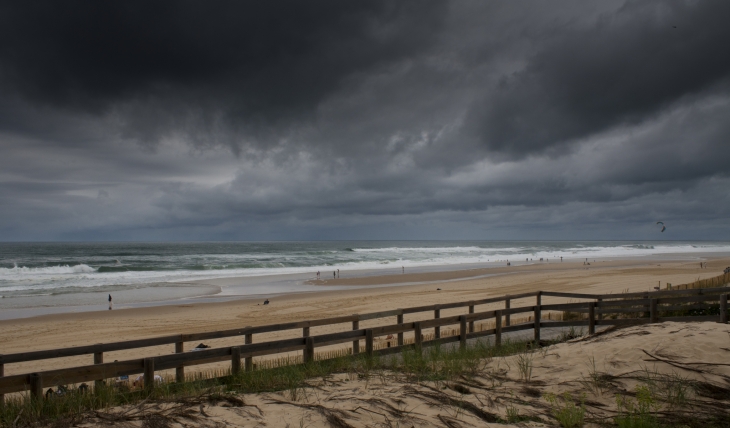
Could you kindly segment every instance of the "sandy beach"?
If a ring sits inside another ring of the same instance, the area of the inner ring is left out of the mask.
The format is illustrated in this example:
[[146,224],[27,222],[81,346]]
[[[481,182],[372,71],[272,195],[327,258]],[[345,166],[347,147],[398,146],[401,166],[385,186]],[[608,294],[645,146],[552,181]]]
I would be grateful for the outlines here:
[[[526,426],[541,427],[556,426],[562,409],[582,411],[582,422],[575,426],[598,427],[613,423],[616,417],[662,418],[666,426],[723,426],[730,417],[730,391],[727,387],[730,373],[727,361],[730,326],[711,322],[695,323],[667,322],[612,330],[592,336],[578,338],[538,350],[505,357],[483,359],[474,371],[447,381],[420,380],[414,376],[385,369],[374,370],[368,374],[340,373],[310,379],[301,389],[238,395],[228,399],[169,402],[163,405],[152,403],[111,409],[78,425],[87,427],[124,422],[130,426],[148,426],[153,415],[175,427],[194,426],[359,427],[407,427]],[[623,397],[619,408],[617,394]],[[520,370],[527,364],[530,371]]]
[[[452,302],[542,290],[600,293],[620,293],[652,290],[656,285],[679,284],[719,275],[730,263],[730,257],[707,258],[707,269],[700,269],[699,262],[691,261],[634,259],[597,262],[587,266],[580,262],[555,262],[488,269],[331,279],[319,282],[322,290],[314,293],[285,295],[271,300],[271,304],[264,306],[260,300],[239,300],[226,302],[181,304],[107,311],[56,314],[31,318],[0,321],[0,339],[3,354],[153,337],[172,334],[209,331],[371,312],[422,305]],[[53,360],[6,365],[5,375],[92,363],[91,355]],[[172,346],[113,352],[105,355],[105,361],[120,360],[173,353]],[[345,330],[349,326],[342,325],[312,328],[312,335]],[[209,346],[225,346],[241,342],[240,338],[211,340]],[[301,335],[298,330],[266,335],[268,340]],[[328,290],[328,285],[357,285],[361,288],[349,290]],[[361,323],[361,328],[378,324],[377,320]],[[427,282],[415,285],[387,286],[398,283]],[[543,300],[544,304],[559,300],[551,298]],[[512,307],[529,303],[516,301]],[[206,280],[206,284],[215,284],[216,280]],[[485,305],[479,310],[488,310],[491,306]],[[186,344],[186,349],[191,348],[196,344]],[[451,311],[444,311],[443,316],[449,315]]]

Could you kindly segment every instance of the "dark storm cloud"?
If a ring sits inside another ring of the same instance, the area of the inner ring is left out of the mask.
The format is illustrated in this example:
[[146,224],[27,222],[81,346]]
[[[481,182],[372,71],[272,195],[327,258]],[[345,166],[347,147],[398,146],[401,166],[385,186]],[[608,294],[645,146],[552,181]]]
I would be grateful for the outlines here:
[[344,78],[354,73],[366,73],[382,64],[416,53],[430,44],[439,31],[444,11],[443,4],[432,2],[319,2],[312,4],[297,1],[252,3],[224,2],[209,4],[188,2],[131,2],[111,3],[85,2],[34,4],[5,2],[0,15],[0,36],[3,40],[0,56],[4,83],[32,103],[99,114],[122,104],[126,133],[147,140],[158,138],[163,126],[178,127],[187,115],[195,114],[204,134],[214,128],[218,119],[230,127],[234,121],[243,121],[242,128],[263,132],[274,126],[286,126],[288,121],[308,119],[317,104],[338,88]]
[[696,2],[628,2],[614,13],[601,16],[593,25],[553,28],[532,34],[539,46],[529,58],[525,68],[502,78],[483,104],[473,110],[471,119],[481,141],[491,150],[518,155],[552,148],[623,123],[639,123],[683,97],[705,91],[722,84],[730,83],[730,56],[724,54],[730,35],[726,17],[730,15],[730,3]]
[[591,2],[566,0],[560,3],[514,2],[116,2],[37,3],[5,2],[0,5],[0,212],[0,239],[274,239],[355,238],[646,238],[643,227],[658,218],[685,224],[684,238],[730,238],[727,159],[730,130],[730,58],[723,53],[730,39],[730,28],[723,20],[730,12],[726,3],[637,1]]

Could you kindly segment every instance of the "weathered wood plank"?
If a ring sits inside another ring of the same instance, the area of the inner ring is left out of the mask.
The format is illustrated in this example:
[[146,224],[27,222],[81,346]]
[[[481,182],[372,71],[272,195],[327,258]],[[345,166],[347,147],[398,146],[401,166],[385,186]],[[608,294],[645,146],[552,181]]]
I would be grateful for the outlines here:
[[470,321],[478,321],[483,320],[490,319],[495,317],[495,311],[485,311],[483,312],[479,312],[471,314],[467,314],[467,320]]
[[410,322],[411,323],[404,323],[386,326],[376,327],[372,329],[374,334],[376,337],[391,334],[401,334],[405,332],[413,331],[414,327],[414,323]]
[[719,304],[692,304],[690,305],[663,306],[659,306],[658,309],[660,311],[672,311],[693,310],[701,310],[706,309],[719,308]]
[[459,324],[459,316],[449,316],[451,317],[446,317],[428,320],[421,321],[421,328],[426,328],[439,327],[454,324]]
[[524,307],[519,307],[506,309],[502,309],[502,311],[503,315],[507,315],[525,313],[534,311],[534,306],[522,306]]
[[581,302],[579,303],[555,304],[542,305],[542,310],[545,311],[553,310],[556,311],[561,311],[584,312],[588,312],[587,302]]
[[624,314],[633,313],[648,312],[649,308],[645,307],[637,307],[635,308],[616,308],[614,309],[610,308],[600,309],[596,309],[596,313],[605,314]]
[[568,321],[545,321],[540,323],[541,328],[557,328],[561,327],[580,326],[588,326],[589,324],[588,320],[572,320]]
[[540,292],[543,296],[558,297],[572,298],[587,299],[597,299],[603,296],[601,295],[586,294],[578,293],[569,293],[561,292],[545,291]]
[[4,394],[9,393],[18,392],[27,390],[29,383],[29,373],[24,374],[5,376],[0,378],[0,394]]
[[[44,371],[39,373],[42,375],[44,384],[50,386],[91,381],[97,379],[105,379],[133,373],[141,373],[143,369],[143,359],[130,360],[69,368]],[[29,381],[28,374],[19,374],[21,375],[8,376],[0,378],[0,393],[16,392],[26,390]]]
[[[451,309],[463,307],[467,307],[470,305],[480,305],[501,302],[505,300],[506,296],[501,296],[499,297],[489,298],[478,300],[432,305],[422,306],[402,309],[404,314],[408,314],[432,311],[438,309]],[[532,292],[530,293],[525,293],[514,295],[510,295],[511,300],[536,296],[537,292]]]
[[338,333],[324,334],[325,335],[316,336],[316,342],[317,346],[321,347],[326,346],[353,341],[353,339],[359,340],[365,338],[365,329],[355,330]]
[[683,303],[704,302],[719,302],[722,295],[719,294],[715,295],[689,296],[685,297],[663,298],[657,299],[658,304]]
[[658,318],[659,322],[669,321],[686,322],[705,322],[710,321],[717,322],[719,319],[719,315],[712,315],[710,316],[694,316],[672,317],[662,317]]
[[534,322],[529,322],[527,323],[523,323],[506,327],[504,325],[502,328],[502,333],[512,332],[516,331],[529,330],[534,328]]
[[362,321],[380,318],[402,315],[404,311],[401,309],[397,309],[393,310],[379,312],[359,315],[359,320]]
[[727,293],[730,287],[713,287],[711,288],[688,289],[678,290],[666,290],[647,292],[624,293],[620,294],[606,294],[598,296],[604,299],[622,299],[627,298],[642,297],[650,294],[652,297],[659,298],[666,296],[694,295],[717,294]]
[[597,308],[621,307],[636,306],[644,305],[649,306],[651,299],[633,299],[635,300],[615,301],[607,301],[597,302]]
[[75,356],[98,353],[163,345],[175,343],[180,339],[179,335],[152,338],[102,344],[89,345],[76,347],[64,348],[0,355],[0,363],[5,364],[56,358]]

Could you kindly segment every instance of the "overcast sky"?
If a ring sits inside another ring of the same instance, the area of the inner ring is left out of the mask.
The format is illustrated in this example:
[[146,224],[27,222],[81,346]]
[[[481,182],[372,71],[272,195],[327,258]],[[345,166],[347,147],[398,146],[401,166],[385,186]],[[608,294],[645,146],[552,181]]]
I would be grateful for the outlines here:
[[[143,1],[98,2],[2,1],[0,9],[0,240],[554,239],[730,239],[730,1],[302,1],[257,2]],[[666,222],[667,232],[659,233],[658,220]]]

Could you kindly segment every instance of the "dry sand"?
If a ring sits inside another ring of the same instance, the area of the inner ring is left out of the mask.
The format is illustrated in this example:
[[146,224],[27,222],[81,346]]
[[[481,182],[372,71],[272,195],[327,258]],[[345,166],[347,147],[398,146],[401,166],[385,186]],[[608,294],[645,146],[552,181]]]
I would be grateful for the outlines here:
[[[610,423],[617,413],[616,394],[624,395],[630,403],[636,403],[637,387],[646,387],[655,403],[651,411],[664,418],[670,426],[688,426],[701,424],[701,418],[716,417],[718,422],[730,420],[730,326],[716,323],[667,323],[619,329],[522,354],[484,361],[474,374],[445,382],[419,381],[394,372],[372,372],[367,377],[341,374],[310,380],[308,387],[292,391],[239,395],[243,401],[233,405],[225,401],[184,407],[190,414],[171,426],[302,427],[454,427],[491,426],[499,420],[508,421],[509,416],[525,418],[518,426],[555,426],[554,408],[545,397],[549,392],[561,398],[570,393],[572,405],[585,407],[586,426],[598,426],[601,421]],[[112,409],[107,416],[124,412],[133,419],[128,426],[144,426],[142,417],[150,424],[150,415],[161,410],[148,403],[147,407]],[[531,368],[529,379],[520,372],[520,361],[528,360]],[[95,419],[81,426],[110,423],[102,419]],[[565,406],[565,401],[558,401],[558,406]]]
[[[356,282],[360,285],[381,285],[376,288],[363,288],[341,291],[329,291],[325,285],[322,292],[283,296],[272,300],[271,305],[263,306],[260,301],[244,300],[231,302],[187,304],[96,312],[58,314],[24,319],[0,321],[0,343],[4,354],[143,338],[182,333],[211,331],[359,313],[365,313],[421,305],[462,301],[542,290],[600,293],[615,293],[651,290],[658,282],[678,284],[719,275],[730,262],[729,258],[709,260],[707,269],[699,269],[699,262],[625,260],[598,262],[588,266],[574,262],[557,262],[474,271],[449,272],[442,275],[432,273],[405,275],[403,279],[412,282],[439,280],[448,282],[382,287],[395,281],[390,277],[331,280],[327,284]],[[65,367],[92,364],[92,355],[5,365],[5,375]],[[104,361],[120,360],[167,354],[174,352],[173,345],[107,353]],[[289,331],[263,336],[255,335],[254,342],[300,336],[302,331]],[[348,330],[350,325],[312,327],[311,335]],[[241,338],[210,340],[209,345],[214,347],[241,344]],[[395,322],[395,319],[361,322],[361,328]],[[428,318],[430,314],[406,316],[405,322]],[[512,307],[530,304],[534,299],[512,302]],[[442,311],[442,316],[460,313],[464,310]],[[477,310],[488,310],[498,305],[483,305]],[[551,298],[542,300],[546,303],[561,300]],[[498,274],[494,276],[473,278],[485,274]],[[196,345],[186,344],[187,349]]]

